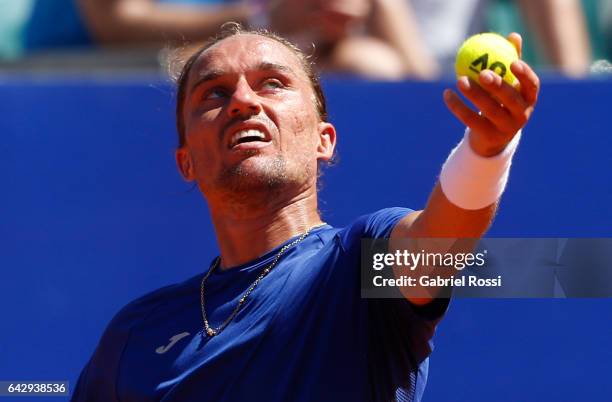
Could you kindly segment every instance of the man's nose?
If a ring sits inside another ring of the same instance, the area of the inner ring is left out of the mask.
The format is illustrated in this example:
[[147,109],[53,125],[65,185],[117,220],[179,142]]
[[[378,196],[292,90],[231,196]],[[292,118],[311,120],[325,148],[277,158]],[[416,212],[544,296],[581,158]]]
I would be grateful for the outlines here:
[[252,89],[246,80],[242,79],[238,83],[234,92],[231,97],[228,112],[231,117],[256,115],[260,113],[261,107],[257,94]]

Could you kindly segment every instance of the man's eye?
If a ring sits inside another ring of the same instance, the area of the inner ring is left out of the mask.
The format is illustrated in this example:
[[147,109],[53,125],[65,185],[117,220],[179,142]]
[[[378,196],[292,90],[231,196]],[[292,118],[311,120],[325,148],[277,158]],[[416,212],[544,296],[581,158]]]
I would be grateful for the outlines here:
[[279,80],[275,79],[268,79],[262,83],[262,88],[265,89],[276,89],[284,87],[284,86]]
[[223,98],[223,97],[227,96],[226,91],[220,88],[214,88],[204,93],[203,99],[207,100],[211,100]]

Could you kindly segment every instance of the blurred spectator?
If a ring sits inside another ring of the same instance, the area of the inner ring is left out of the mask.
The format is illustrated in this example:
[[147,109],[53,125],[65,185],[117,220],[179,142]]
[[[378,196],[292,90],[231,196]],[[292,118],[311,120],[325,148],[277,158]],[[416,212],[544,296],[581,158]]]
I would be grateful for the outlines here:
[[[401,79],[406,77],[433,79],[443,73],[453,76],[455,54],[462,41],[472,34],[488,30],[504,32],[525,31],[517,22],[503,24],[511,19],[508,15],[519,9],[527,26],[534,35],[533,41],[526,37],[524,57],[529,61],[552,65],[571,76],[586,75],[592,59],[588,33],[580,0],[284,0],[0,0],[0,59],[38,50],[65,47],[88,46],[93,43],[118,47],[167,44],[173,42],[196,42],[212,35],[225,22],[230,21],[267,27],[289,37],[307,52],[313,52],[324,71],[347,72],[375,79]],[[582,0],[596,10],[599,36],[607,35],[607,40],[597,42],[596,50],[607,47],[608,55],[612,53],[612,0]],[[536,42],[536,56],[542,55],[544,60],[531,57],[530,42]],[[265,19],[261,19],[263,9],[268,12]]]
[[441,71],[439,63],[423,38],[419,29],[417,17],[406,0],[379,0],[374,3],[374,8],[370,23],[370,30],[374,36],[380,38],[391,45],[399,54],[404,66],[404,74],[417,78],[432,79],[437,77]]
[[346,72],[377,79],[400,79],[408,75],[421,78],[433,78],[437,73],[437,64],[424,48],[415,29],[416,24],[404,0],[280,0],[271,3],[269,8],[270,28],[287,36],[301,47],[308,53],[312,45],[320,67],[326,71]]
[[[475,33],[499,28],[489,24],[491,10],[502,3],[508,12],[508,6],[518,8],[533,36],[536,48],[542,56],[545,65],[551,65],[570,76],[580,76],[588,73],[592,57],[589,36],[580,0],[327,0],[277,0],[271,5],[270,16],[271,28],[289,36],[305,49],[314,42],[316,55],[326,70],[351,72],[368,77],[393,79],[408,76],[419,78],[434,78],[442,72],[448,75],[454,74],[454,59],[458,48],[464,39]],[[514,30],[523,31],[514,25],[507,32]]]
[[486,15],[488,0],[405,0],[408,6],[413,12],[418,25],[418,31],[426,48],[438,62],[444,75],[454,75],[454,64],[457,51],[463,41],[473,34],[487,30]]
[[30,12],[30,5],[28,1],[0,0],[0,59],[13,58],[18,57],[22,50],[22,31],[24,23],[27,19]]
[[[167,0],[163,1],[149,0],[77,0],[92,37],[102,43],[122,44],[129,43],[149,43],[173,41],[184,41],[203,40],[214,34],[224,22],[231,21],[246,23],[251,15],[251,9],[247,3],[242,1],[216,0]],[[45,2],[50,0],[39,0]]]
[[564,74],[576,77],[586,75],[589,71],[592,57],[591,48],[585,17],[580,0],[518,0],[520,8],[539,45],[539,48],[549,63],[556,67]]
[[604,50],[607,58],[612,59],[612,0],[601,0],[601,6],[602,10],[601,15],[601,25],[604,37],[603,41],[605,44],[605,48]]
[[[504,32],[523,31],[521,21],[508,22],[512,18],[511,14],[514,8],[518,9],[529,31],[533,34],[537,52],[543,56],[543,64],[551,65],[570,76],[580,76],[588,73],[591,57],[591,48],[583,10],[580,0],[456,0],[452,1],[438,0],[407,0],[413,9],[424,41],[448,74],[453,70],[454,59],[457,49],[463,40],[473,34],[487,30]],[[495,15],[496,11],[502,15]]]
[[7,56],[44,49],[86,46],[94,43],[120,45],[136,45],[182,41],[202,40],[212,35],[225,22],[229,20],[245,23],[250,17],[252,8],[242,1],[217,0],[22,0],[0,0],[0,22],[6,34],[0,44],[0,54]]

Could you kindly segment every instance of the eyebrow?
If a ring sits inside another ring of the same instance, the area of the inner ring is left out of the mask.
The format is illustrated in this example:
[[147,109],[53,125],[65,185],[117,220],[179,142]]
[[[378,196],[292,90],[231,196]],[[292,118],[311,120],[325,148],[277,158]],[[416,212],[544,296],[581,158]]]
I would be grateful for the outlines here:
[[269,62],[263,62],[258,65],[257,70],[267,71],[274,70],[275,70],[295,75],[295,74],[291,68],[285,65]]
[[[192,91],[204,83],[212,81],[217,79],[222,76],[229,74],[221,69],[213,69],[207,71],[203,73],[200,77],[191,87]],[[271,62],[262,62],[252,71],[278,71],[286,73],[295,76],[294,71],[289,67],[285,65],[280,64]]]

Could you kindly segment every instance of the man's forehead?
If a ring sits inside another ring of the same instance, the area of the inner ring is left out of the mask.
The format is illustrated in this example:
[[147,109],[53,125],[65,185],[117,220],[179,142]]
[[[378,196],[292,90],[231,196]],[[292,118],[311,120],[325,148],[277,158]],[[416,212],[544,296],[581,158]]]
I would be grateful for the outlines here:
[[305,73],[299,74],[303,69],[297,55],[285,45],[273,39],[258,34],[238,34],[222,40],[204,51],[199,57],[194,67],[194,76],[203,75],[210,71],[223,71],[229,73],[257,69],[264,65],[284,66],[291,72],[297,75],[305,75]]

